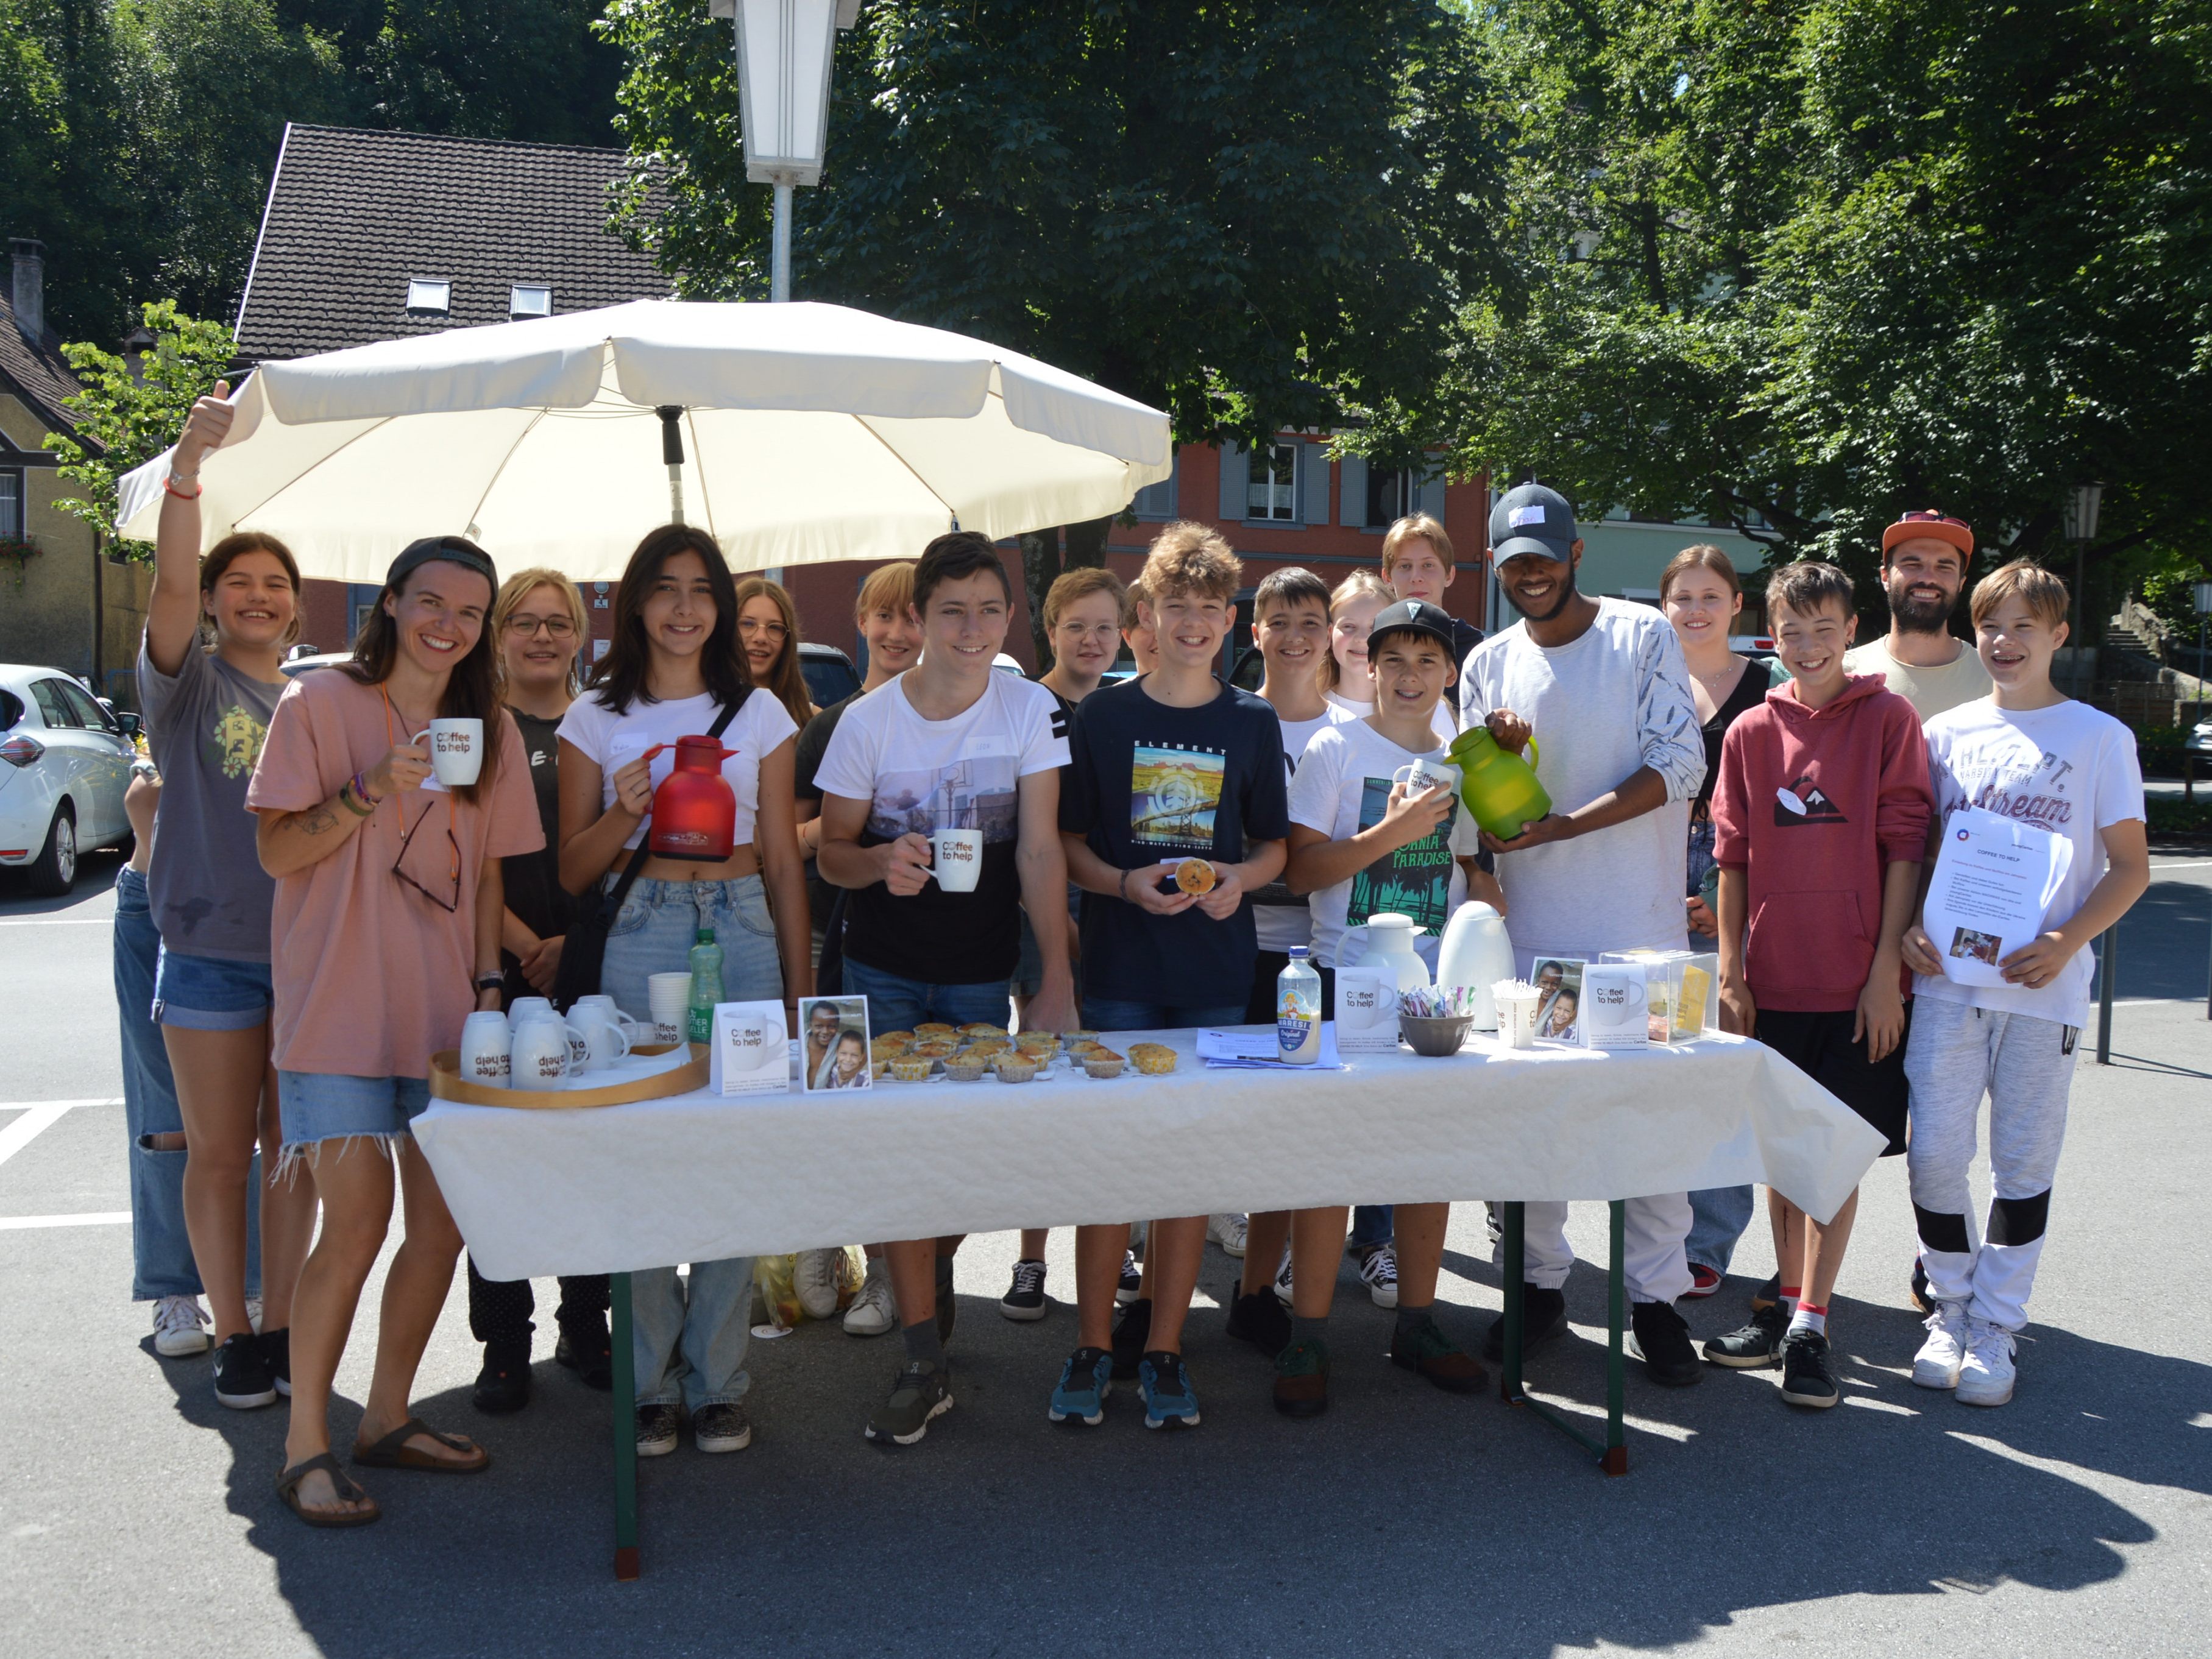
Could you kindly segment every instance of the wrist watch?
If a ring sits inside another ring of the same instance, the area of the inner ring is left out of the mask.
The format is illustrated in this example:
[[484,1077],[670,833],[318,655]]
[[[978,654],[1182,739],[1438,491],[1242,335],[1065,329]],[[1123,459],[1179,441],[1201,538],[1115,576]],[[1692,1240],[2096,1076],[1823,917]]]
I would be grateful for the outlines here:
[[474,988],[479,992],[503,988],[504,980],[502,973],[477,974],[473,981]]

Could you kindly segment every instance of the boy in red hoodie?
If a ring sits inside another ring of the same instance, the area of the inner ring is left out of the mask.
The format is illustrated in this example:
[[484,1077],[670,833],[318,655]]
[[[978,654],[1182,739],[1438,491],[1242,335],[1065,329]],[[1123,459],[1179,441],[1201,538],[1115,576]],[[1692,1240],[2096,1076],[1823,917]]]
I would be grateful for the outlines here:
[[[1887,1138],[1886,1157],[1905,1152],[1908,1094],[1903,1064],[1911,981],[1902,964],[1902,938],[1914,915],[1931,804],[1925,744],[1913,707],[1875,675],[1848,676],[1843,660],[1856,628],[1851,580],[1833,564],[1801,561],[1774,572],[1765,592],[1769,623],[1791,682],[1736,721],[1726,735],[1712,805],[1718,866],[1719,971],[1724,1023],[1767,1044],[1851,1107]],[[1827,1306],[1856,1215],[1856,1191],[1824,1225],[1769,1188],[1782,1298],[1742,1329],[1705,1344],[1708,1362],[1740,1369],[1781,1364],[1785,1402],[1827,1408],[1839,1399],[1826,1333]]]

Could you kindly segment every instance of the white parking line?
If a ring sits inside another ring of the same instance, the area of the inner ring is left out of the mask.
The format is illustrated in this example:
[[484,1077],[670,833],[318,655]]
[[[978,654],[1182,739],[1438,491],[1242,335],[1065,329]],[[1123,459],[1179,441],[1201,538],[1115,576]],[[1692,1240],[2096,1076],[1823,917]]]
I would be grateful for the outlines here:
[[93,1099],[89,1098],[36,1103],[0,1103],[0,1110],[16,1109],[21,1114],[0,1129],[0,1165],[7,1161],[73,1109],[82,1107],[122,1104],[119,1097]]
[[88,1225],[127,1224],[131,1218],[131,1213],[126,1211],[109,1212],[85,1212],[75,1214],[15,1217],[0,1217],[0,1231],[33,1230]]
[[70,925],[89,926],[112,926],[112,917],[81,918],[69,917],[15,917],[12,918],[0,918],[0,927]]

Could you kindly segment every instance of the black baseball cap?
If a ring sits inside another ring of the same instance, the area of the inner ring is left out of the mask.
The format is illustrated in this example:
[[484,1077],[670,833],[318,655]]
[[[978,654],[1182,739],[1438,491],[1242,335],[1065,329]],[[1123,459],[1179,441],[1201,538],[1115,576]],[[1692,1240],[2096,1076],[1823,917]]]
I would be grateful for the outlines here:
[[1376,642],[1388,634],[1411,633],[1427,637],[1443,645],[1448,662],[1454,659],[1457,647],[1453,618],[1440,607],[1423,600],[1411,599],[1397,601],[1376,613],[1367,636],[1370,659]]
[[1517,556],[1535,555],[1562,563],[1571,563],[1571,546],[1578,538],[1571,506],[1560,494],[1540,484],[1526,483],[1513,488],[1500,497],[1492,511],[1489,527],[1493,562],[1498,565]]

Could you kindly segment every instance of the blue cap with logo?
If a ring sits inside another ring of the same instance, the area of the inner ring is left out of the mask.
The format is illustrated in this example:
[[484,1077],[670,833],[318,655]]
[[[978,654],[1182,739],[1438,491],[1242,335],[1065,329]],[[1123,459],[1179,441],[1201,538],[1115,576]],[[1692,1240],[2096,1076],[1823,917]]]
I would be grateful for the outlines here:
[[1571,562],[1571,545],[1578,538],[1571,507],[1559,493],[1539,484],[1524,483],[1504,493],[1492,510],[1489,526],[1493,561],[1499,565],[1516,556],[1534,555],[1563,563]]

